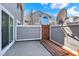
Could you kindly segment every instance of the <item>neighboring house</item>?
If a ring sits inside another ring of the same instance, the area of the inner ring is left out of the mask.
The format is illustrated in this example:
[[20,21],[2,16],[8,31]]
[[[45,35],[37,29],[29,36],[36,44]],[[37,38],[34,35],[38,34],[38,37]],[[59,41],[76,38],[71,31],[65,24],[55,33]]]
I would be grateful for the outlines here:
[[23,4],[19,3],[1,3],[0,6],[0,55],[3,55],[11,46],[15,41],[16,39],[17,34],[16,36],[16,28],[17,30],[16,25],[21,24],[22,26],[23,22]]
[[[79,16],[73,16],[68,18],[72,18],[70,19],[70,22],[78,22],[79,23]],[[72,19],[72,20],[71,19]]]
[[30,25],[36,25],[47,24],[51,24],[54,18],[50,15],[41,11],[34,11],[36,12],[31,12],[31,13],[25,16],[24,17],[24,22],[23,22],[26,26],[27,24]]

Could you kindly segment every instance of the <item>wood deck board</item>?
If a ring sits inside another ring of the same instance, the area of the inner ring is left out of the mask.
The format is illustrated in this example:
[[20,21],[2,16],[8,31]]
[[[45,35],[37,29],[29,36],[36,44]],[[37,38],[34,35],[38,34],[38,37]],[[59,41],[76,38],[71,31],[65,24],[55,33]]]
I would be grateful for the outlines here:
[[71,53],[70,53],[62,48],[62,47],[57,45],[57,44],[54,43],[49,40],[41,40],[41,43],[48,49],[46,50],[50,50],[49,51],[52,55],[59,56],[75,56]]
[[[47,42],[46,44],[51,45],[52,46],[49,46],[47,47],[51,48],[50,50],[56,54],[63,54],[64,52],[58,47],[54,44],[52,44],[52,45],[50,44],[52,43]],[[54,48],[52,48],[52,47],[53,47]],[[62,52],[61,53],[61,51],[62,51]]]

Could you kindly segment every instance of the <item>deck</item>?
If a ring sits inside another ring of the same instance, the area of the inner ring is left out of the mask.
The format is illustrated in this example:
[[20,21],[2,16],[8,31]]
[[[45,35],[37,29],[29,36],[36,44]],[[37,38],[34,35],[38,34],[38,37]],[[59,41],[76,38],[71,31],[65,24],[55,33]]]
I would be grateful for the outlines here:
[[44,40],[38,41],[40,40],[36,41],[35,40],[33,41],[25,41],[15,42],[15,44],[3,55],[6,56],[75,56],[75,55],[65,50],[60,46],[58,45],[54,42],[52,42],[48,40]]
[[15,44],[3,55],[6,56],[51,56],[51,55],[47,49],[39,42],[41,41],[23,41],[19,42],[15,42]]

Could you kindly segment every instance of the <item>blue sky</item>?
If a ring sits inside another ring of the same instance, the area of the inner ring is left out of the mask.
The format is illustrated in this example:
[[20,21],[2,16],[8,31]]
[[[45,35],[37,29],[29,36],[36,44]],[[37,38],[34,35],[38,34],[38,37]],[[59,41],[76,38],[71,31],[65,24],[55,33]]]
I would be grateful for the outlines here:
[[32,8],[34,12],[35,11],[40,10],[52,15],[53,16],[55,16],[56,17],[59,11],[63,8],[67,9],[68,15],[68,16],[72,16],[79,15],[79,3],[28,3],[24,4],[24,13],[27,14],[29,13]]

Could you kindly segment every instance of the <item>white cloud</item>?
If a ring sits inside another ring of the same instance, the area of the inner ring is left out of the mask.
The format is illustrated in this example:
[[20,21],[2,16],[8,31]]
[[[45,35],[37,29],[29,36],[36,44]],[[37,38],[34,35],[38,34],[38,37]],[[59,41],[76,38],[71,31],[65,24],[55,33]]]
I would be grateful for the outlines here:
[[77,14],[79,14],[79,12],[75,10],[78,8],[75,6],[67,10],[69,16],[79,15]]
[[50,6],[51,9],[57,8],[61,9],[69,5],[69,3],[52,3]]

